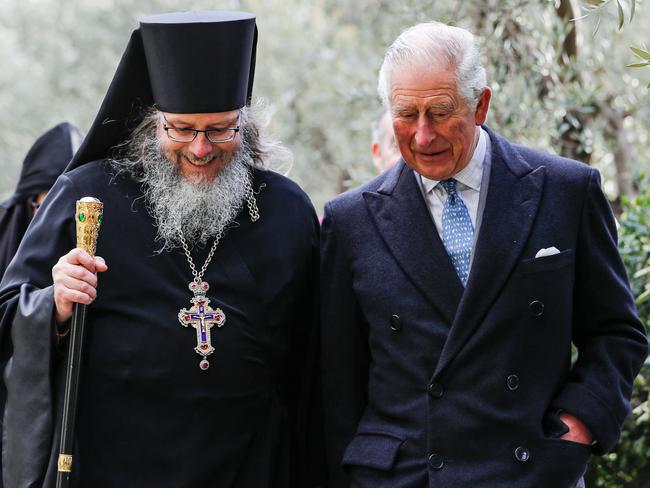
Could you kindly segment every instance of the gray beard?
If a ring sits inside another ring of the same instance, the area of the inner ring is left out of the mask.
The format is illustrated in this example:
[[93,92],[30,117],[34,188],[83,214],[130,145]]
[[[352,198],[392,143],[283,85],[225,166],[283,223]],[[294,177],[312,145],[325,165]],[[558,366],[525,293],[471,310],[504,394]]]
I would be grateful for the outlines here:
[[158,253],[180,247],[181,243],[180,237],[181,233],[189,246],[205,246],[208,240],[227,227],[242,209],[251,178],[250,169],[253,162],[244,140],[240,141],[240,147],[229,162],[212,181],[190,181],[182,176],[176,164],[169,160],[162,152],[157,137],[145,136],[138,141],[133,141],[127,152],[127,160],[113,161],[120,171],[124,170],[142,184],[143,195],[149,212],[155,220],[157,228],[156,241],[161,244]]

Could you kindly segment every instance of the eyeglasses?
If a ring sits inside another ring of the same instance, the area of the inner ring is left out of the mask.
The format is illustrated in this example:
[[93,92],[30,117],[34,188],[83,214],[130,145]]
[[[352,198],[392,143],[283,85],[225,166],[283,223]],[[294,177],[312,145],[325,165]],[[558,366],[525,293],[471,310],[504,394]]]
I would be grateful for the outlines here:
[[240,130],[239,122],[240,120],[240,115],[237,116],[237,127],[231,128],[223,128],[204,130],[189,128],[179,128],[168,125],[169,123],[163,113],[162,115],[166,124],[162,127],[166,132],[168,137],[173,141],[184,143],[188,143],[194,141],[198,133],[204,133],[207,139],[212,143],[222,143],[232,141]]

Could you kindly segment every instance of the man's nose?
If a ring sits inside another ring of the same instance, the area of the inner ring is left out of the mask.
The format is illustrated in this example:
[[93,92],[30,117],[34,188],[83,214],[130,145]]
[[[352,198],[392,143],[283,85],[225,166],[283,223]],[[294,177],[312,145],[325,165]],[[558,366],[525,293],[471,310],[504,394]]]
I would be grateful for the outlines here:
[[419,116],[418,120],[417,120],[415,136],[414,135],[415,142],[418,147],[425,147],[429,146],[431,142],[435,139],[436,135],[432,122],[425,114]]
[[213,147],[212,143],[208,140],[205,133],[202,132],[197,134],[196,138],[190,144],[189,148],[192,153],[198,158],[203,158],[209,155],[213,151]]

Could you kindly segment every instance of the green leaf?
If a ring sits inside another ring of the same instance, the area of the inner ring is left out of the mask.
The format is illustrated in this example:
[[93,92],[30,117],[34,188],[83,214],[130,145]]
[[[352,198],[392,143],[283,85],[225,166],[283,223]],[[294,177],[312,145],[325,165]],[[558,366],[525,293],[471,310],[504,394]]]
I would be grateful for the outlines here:
[[635,14],[636,6],[636,0],[631,0],[630,15],[630,23],[633,19]]
[[636,303],[639,304],[643,303],[645,301],[650,298],[650,289],[648,289],[638,296],[636,300]]
[[570,19],[570,22],[576,22],[584,19],[590,16],[591,14],[592,13],[588,12],[587,13],[578,17],[577,17]]
[[625,19],[624,13],[620,0],[617,0],[618,12],[618,28],[619,30],[623,27]]
[[650,273],[650,267],[648,267],[637,271],[633,276],[634,278],[638,278]]
[[637,63],[626,65],[626,67],[631,68],[640,68],[650,66],[650,61],[643,63]]
[[650,61],[650,52],[645,51],[641,49],[631,46],[630,47],[630,48],[634,54],[643,59]]
[[595,38],[598,31],[600,27],[601,23],[601,16],[599,15],[598,14],[596,24],[593,31],[592,36],[593,37]]

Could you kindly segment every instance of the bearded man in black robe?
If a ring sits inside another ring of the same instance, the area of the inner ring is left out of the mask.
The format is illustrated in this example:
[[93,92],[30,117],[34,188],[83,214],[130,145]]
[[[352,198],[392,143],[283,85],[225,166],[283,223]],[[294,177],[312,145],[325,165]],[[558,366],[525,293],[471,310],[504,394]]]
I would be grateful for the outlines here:
[[[268,168],[287,161],[288,152],[264,135],[260,107],[250,105],[257,35],[254,15],[238,12],[192,12],[145,17],[134,33],[93,126],[70,166],[48,195],[0,287],[0,346],[8,361],[5,372],[7,403],[4,415],[3,475],[6,487],[54,486],[60,431],[62,362],[73,303],[89,304],[72,476],[74,487],[279,487],[308,486],[306,476],[316,473],[297,456],[308,451],[307,410],[312,359],[314,288],[317,271],[318,222],[310,201],[297,185]],[[90,195],[105,203],[96,258],[75,247],[73,215],[76,200]],[[196,297],[202,297],[204,320],[196,320]]]

